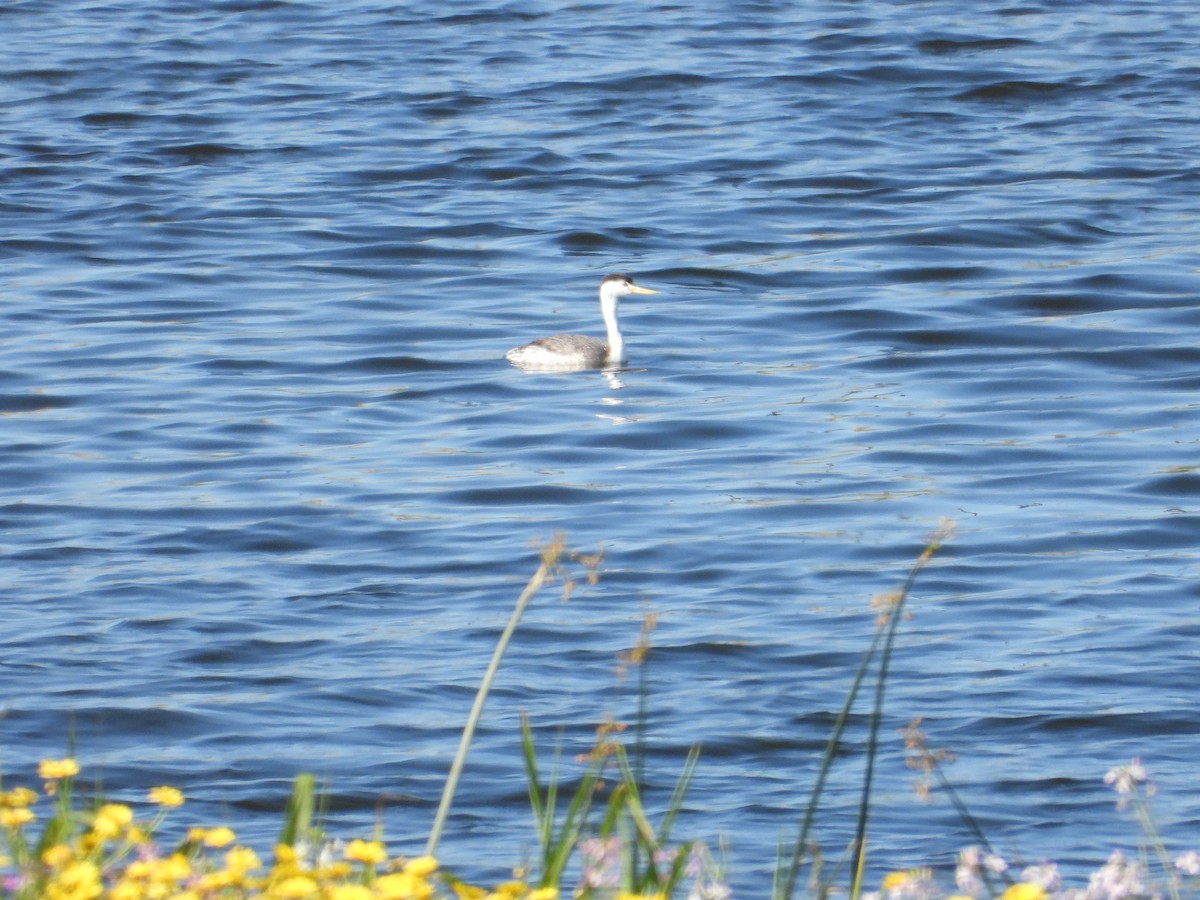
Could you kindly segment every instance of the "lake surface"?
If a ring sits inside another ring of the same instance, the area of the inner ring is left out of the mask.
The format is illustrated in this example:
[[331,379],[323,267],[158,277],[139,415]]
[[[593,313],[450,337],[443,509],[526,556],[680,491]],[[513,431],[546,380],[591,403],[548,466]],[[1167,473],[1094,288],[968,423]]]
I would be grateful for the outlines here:
[[[575,549],[605,548],[599,583],[562,602],[550,588],[526,615],[489,703],[439,855],[462,872],[501,881],[534,842],[518,754],[518,714],[530,713],[546,752],[583,753],[604,716],[633,720],[637,690],[613,672],[653,611],[649,779],[661,801],[693,742],[705,747],[678,837],[726,838],[728,875],[740,896],[766,895],[779,835],[793,835],[829,729],[874,626],[870,598],[895,587],[941,519],[954,519],[958,533],[919,579],[893,666],[872,836],[874,869],[952,861],[972,839],[944,799],[917,803],[895,729],[921,715],[931,743],[959,754],[947,772],[996,845],[1017,860],[1055,859],[1078,879],[1139,836],[1100,779],[1139,754],[1160,786],[1155,809],[1172,850],[1195,840],[1200,677],[1200,228],[1200,12],[1184,0],[960,5],[948,2],[516,3],[24,2],[1,9],[0,130],[0,523],[4,769],[16,783],[73,739],[83,767],[119,799],[167,782],[188,793],[182,824],[232,824],[247,841],[269,847],[294,773],[313,770],[330,783],[332,834],[368,834],[378,814],[395,852],[420,853],[475,685],[543,540],[561,530]],[[624,371],[529,374],[503,361],[510,346],[556,331],[600,332],[596,286],[614,270],[662,292],[622,306],[630,359]],[[817,836],[833,858],[852,830],[862,723],[851,732]]]

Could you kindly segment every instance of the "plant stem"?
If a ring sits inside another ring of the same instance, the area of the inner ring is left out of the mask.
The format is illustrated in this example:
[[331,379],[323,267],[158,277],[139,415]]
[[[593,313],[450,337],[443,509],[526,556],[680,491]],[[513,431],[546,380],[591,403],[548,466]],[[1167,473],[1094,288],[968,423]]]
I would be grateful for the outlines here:
[[542,552],[540,564],[519,597],[507,624],[497,643],[476,695],[445,785],[425,850],[425,855],[434,856],[453,798],[477,724],[502,658],[525,608],[534,595],[539,591],[556,567],[564,545],[564,539],[561,534],[556,534]]

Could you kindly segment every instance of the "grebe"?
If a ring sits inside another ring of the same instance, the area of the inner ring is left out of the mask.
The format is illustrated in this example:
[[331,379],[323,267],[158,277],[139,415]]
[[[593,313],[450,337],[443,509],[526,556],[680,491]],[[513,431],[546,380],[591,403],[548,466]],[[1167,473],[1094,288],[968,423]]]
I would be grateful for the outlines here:
[[622,274],[609,274],[602,280],[599,290],[600,305],[607,332],[607,341],[578,334],[560,334],[538,339],[530,343],[507,351],[506,358],[514,365],[532,369],[567,370],[621,365],[626,359],[624,341],[619,327],[618,316],[619,297],[633,294],[656,294],[660,292],[634,284],[632,277]]

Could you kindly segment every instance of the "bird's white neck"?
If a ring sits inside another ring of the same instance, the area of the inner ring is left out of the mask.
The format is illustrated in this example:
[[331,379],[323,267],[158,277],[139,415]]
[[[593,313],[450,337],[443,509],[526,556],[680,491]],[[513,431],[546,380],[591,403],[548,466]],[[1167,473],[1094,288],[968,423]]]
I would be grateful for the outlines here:
[[625,362],[625,353],[623,337],[620,331],[618,316],[618,297],[602,294],[600,299],[600,303],[607,334],[608,356],[608,361],[614,363]]

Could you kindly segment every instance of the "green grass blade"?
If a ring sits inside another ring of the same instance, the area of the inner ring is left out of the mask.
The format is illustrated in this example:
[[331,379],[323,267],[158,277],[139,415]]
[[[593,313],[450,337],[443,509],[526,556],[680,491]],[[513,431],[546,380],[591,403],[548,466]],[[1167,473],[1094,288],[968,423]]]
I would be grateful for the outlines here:
[[835,721],[833,729],[826,746],[793,849],[782,877],[782,891],[774,900],[789,900],[794,894],[796,881],[808,842],[808,838],[823,791],[839,745],[849,719],[849,715],[866,675],[868,667],[877,649],[882,634],[877,630],[876,634],[868,648],[863,654],[842,707]]
[[535,749],[533,743],[532,730],[527,714],[522,713],[520,725],[521,729],[522,755],[525,769],[529,798],[540,843],[544,852],[548,835],[547,828],[546,806],[542,796]]
[[667,846],[671,830],[680,812],[699,761],[700,753],[700,748],[698,745],[691,748],[671,796],[669,800],[658,830],[658,841],[661,846]]
[[627,792],[627,784],[623,781],[614,787],[607,806],[605,815],[601,821],[598,833],[600,837],[610,837],[617,828],[624,805]]
[[[782,878],[781,891],[774,900],[789,900],[794,894],[796,880],[807,844],[808,837],[833,759],[836,748],[845,729],[850,712],[865,679],[870,664],[881,644],[885,641],[885,658],[881,668],[876,693],[876,707],[881,711],[882,697],[892,645],[903,611],[903,607],[919,573],[952,533],[953,523],[943,522],[927,543],[922,553],[912,565],[902,586],[893,596],[893,602],[884,625],[878,628],[855,673],[845,701],[836,721],[815,781],[792,854]],[[864,805],[860,802],[859,834],[855,850],[860,854],[865,852],[866,813]],[[869,800],[870,772],[873,768],[874,749],[870,749],[868,756],[867,796]],[[878,720],[873,718],[872,732],[877,736]],[[855,889],[861,885],[856,877]],[[856,870],[861,871],[861,865],[856,865]]]
[[854,849],[857,856],[854,867],[854,876],[850,893],[851,900],[855,900],[859,897],[866,868],[867,834],[873,778],[879,743],[879,731],[882,723],[884,700],[890,668],[890,663],[900,623],[903,619],[904,607],[920,572],[949,535],[949,526],[943,525],[941,530],[930,539],[922,553],[912,565],[902,586],[891,598],[890,608],[886,612],[887,617],[883,630],[885,634],[876,681],[873,706],[870,718],[865,770],[856,826]]
[[901,618],[901,610],[906,594],[902,593],[896,601],[887,623],[886,632],[877,675],[873,706],[870,718],[865,767],[856,824],[856,832],[853,847],[856,857],[850,894],[851,900],[857,900],[861,890],[865,866],[867,847],[866,840],[875,765],[878,753],[879,731],[883,716],[883,704],[891,656],[898,624]]
[[676,848],[676,854],[665,879],[661,879],[657,885],[659,893],[667,897],[673,896],[675,890],[683,878],[695,845],[688,843]]
[[316,780],[314,775],[309,773],[300,773],[294,778],[292,794],[289,799],[283,827],[278,842],[289,847],[293,846],[307,835],[311,827],[315,803],[315,790]]
[[547,842],[547,851],[541,881],[541,887],[557,887],[571,855],[579,841],[592,806],[603,761],[597,758],[591,762],[565,811],[562,824],[556,835],[552,832]]

